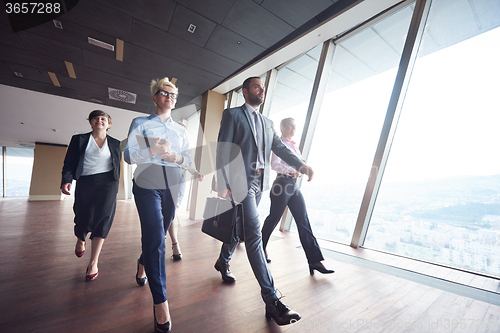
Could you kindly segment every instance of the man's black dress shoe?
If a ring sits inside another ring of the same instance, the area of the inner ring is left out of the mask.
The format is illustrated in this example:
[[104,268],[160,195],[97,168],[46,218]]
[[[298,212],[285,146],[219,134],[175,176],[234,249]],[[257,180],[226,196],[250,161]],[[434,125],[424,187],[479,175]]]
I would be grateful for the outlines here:
[[153,307],[154,317],[154,324],[155,332],[163,333],[167,333],[171,331],[171,322],[170,320],[163,324],[159,324],[156,319],[156,316]]
[[137,284],[142,287],[143,286],[145,285],[147,281],[147,277],[139,278],[138,276],[139,270],[139,266],[140,264],[138,259],[137,261],[137,265],[136,280]]
[[314,275],[314,270],[316,270],[323,274],[329,274],[334,273],[334,270],[331,270],[327,269],[324,267],[313,265],[309,265],[309,270],[311,275]]
[[235,276],[230,272],[229,268],[229,264],[220,262],[218,259],[214,266],[215,269],[221,273],[222,278],[224,282],[233,283],[236,281]]
[[294,323],[301,319],[301,316],[296,312],[290,309],[278,299],[273,302],[266,305],[266,316],[268,319],[272,319],[279,325],[285,325],[289,324]]

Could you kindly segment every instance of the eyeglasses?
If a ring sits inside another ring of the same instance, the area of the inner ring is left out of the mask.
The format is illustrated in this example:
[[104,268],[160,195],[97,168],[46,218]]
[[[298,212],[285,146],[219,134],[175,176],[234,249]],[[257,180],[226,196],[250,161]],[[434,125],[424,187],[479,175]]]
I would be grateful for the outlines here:
[[159,94],[163,96],[168,98],[170,97],[174,99],[177,99],[178,95],[178,94],[170,92],[168,92],[164,90],[158,90],[156,94],[154,95],[158,95]]

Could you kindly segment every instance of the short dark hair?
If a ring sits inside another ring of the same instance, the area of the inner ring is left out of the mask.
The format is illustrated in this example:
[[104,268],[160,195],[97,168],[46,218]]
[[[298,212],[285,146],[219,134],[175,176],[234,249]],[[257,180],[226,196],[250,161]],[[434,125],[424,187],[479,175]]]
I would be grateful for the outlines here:
[[89,114],[88,119],[89,122],[94,118],[101,116],[104,116],[108,118],[108,122],[111,126],[112,122],[112,120],[110,115],[105,112],[101,110],[94,110]]
[[255,77],[250,77],[246,79],[243,83],[242,87],[243,89],[247,89],[247,91],[250,87],[250,84],[253,79],[257,79],[261,80],[261,78],[257,76],[253,76]]

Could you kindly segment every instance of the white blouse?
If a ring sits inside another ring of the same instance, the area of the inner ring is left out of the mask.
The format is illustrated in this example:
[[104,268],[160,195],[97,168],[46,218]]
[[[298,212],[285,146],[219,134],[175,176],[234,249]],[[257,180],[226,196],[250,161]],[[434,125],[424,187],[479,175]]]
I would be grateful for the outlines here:
[[106,138],[102,147],[100,149],[92,135],[90,135],[90,139],[86,148],[84,159],[82,176],[92,175],[95,174],[108,172],[113,169],[111,155],[107,141],[107,138]]

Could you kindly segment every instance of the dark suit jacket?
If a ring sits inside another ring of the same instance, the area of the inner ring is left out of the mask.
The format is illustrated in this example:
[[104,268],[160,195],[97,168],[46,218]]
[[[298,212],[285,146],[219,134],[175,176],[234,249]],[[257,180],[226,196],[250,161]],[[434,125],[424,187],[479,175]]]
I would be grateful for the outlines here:
[[[77,180],[82,175],[85,152],[91,133],[89,133],[74,135],[71,140],[67,150],[62,171],[62,178],[61,185],[72,182],[73,179]],[[120,166],[121,156],[120,141],[108,135],[107,138],[108,146],[111,154],[114,176],[114,180],[119,180],[120,174]]]
[[[254,134],[253,122],[247,114],[245,104],[243,106],[224,110],[219,131],[217,151],[216,155],[217,179],[217,190],[219,191],[229,187],[233,193],[241,188],[235,189],[235,183],[239,187],[246,186],[246,191],[256,175],[252,168],[257,160],[257,145]],[[304,164],[289,148],[285,146],[277,135],[274,129],[273,122],[269,119],[262,116],[264,128],[264,143],[265,151],[264,155],[265,161],[264,176],[261,191],[269,190],[270,164],[270,152],[272,151],[288,164],[298,170]]]

